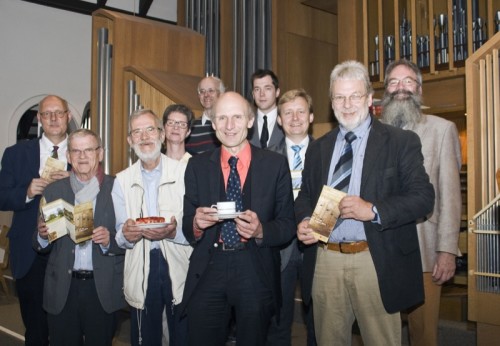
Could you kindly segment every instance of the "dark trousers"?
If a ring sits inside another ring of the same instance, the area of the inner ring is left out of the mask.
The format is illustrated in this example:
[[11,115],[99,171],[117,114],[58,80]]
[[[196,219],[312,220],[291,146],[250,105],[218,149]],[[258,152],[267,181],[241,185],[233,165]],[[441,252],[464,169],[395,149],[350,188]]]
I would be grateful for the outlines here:
[[[300,278],[300,273],[302,262],[302,255],[296,245],[287,264],[287,265],[281,273],[282,305],[280,312],[280,321],[278,324],[276,316],[273,317],[269,331],[266,345],[270,346],[291,346],[291,340],[292,325],[295,311],[295,296],[297,284]],[[307,346],[316,346],[313,321],[312,306],[309,307],[302,304],[302,311],[307,330]]]
[[47,315],[43,308],[43,298],[44,280],[47,263],[46,256],[37,255],[28,273],[22,278],[16,280],[16,289],[19,301],[21,314],[25,329],[25,345],[29,346],[31,345],[42,346],[49,345],[49,337],[47,321]]
[[262,282],[255,269],[252,260],[250,250],[245,250],[224,252],[218,249],[212,257],[202,280],[198,285],[188,305],[187,312],[189,339],[189,345],[196,346],[202,345],[207,346],[221,346],[225,345],[228,330],[227,326],[231,315],[231,309],[234,308],[236,324],[236,342],[238,346],[245,346],[249,345],[260,346],[265,344],[267,333],[274,307],[272,289]]
[[167,320],[169,331],[169,345],[174,346],[181,346],[187,344],[187,318],[181,319],[178,316],[178,309],[173,304],[172,284],[170,278],[168,265],[162,254],[161,249],[155,249],[150,251],[150,269],[148,279],[148,287],[145,300],[145,306],[143,310],[131,308],[131,345],[140,345],[139,340],[142,339],[142,345],[151,346],[162,345],[162,321],[163,311],[166,311]]
[[51,346],[81,345],[98,346],[110,346],[116,329],[116,318],[115,313],[107,313],[101,306],[95,285],[94,279],[90,279],[84,280],[73,278],[71,284],[66,303],[61,313],[56,315],[48,313],[48,318],[50,341]]

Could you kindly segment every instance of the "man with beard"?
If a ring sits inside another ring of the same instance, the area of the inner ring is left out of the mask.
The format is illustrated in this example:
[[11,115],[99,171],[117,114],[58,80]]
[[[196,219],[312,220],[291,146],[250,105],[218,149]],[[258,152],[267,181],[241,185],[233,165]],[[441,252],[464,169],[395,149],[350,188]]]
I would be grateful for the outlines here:
[[[135,164],[117,174],[112,193],[116,217],[117,228],[116,240],[118,245],[126,249],[124,275],[124,295],[131,308],[131,345],[162,345],[162,316],[166,311],[170,345],[186,345],[187,325],[185,321],[178,318],[178,305],[181,301],[190,256],[192,249],[187,243],[182,232],[182,217],[184,186],[184,174],[186,163],[169,158],[160,152],[165,136],[161,121],[151,110],[138,110],[132,114],[129,120],[129,132],[127,140],[139,159]],[[166,222],[153,225],[142,225],[137,223],[137,218],[163,216]]]
[[[359,62],[347,61],[333,68],[330,78],[330,95],[334,112],[340,125],[308,146],[303,173],[301,189],[295,203],[295,211],[298,224],[297,238],[308,246],[304,249],[302,291],[303,299],[306,304],[313,302],[315,332],[318,345],[351,345],[353,320],[358,321],[364,345],[401,345],[401,321],[399,312],[424,301],[422,271],[416,225],[416,221],[432,211],[434,200],[434,192],[424,168],[420,142],[418,135],[375,121],[369,114],[373,91],[366,68]],[[319,243],[309,222],[325,184],[347,193],[338,204],[341,219],[331,233],[326,243]]]
[[411,345],[438,345],[438,326],[441,285],[454,276],[456,264],[455,258],[459,253],[458,247],[461,213],[461,197],[459,173],[461,165],[461,156],[460,145],[456,126],[450,121],[431,115],[421,114],[422,76],[417,66],[405,59],[389,64],[386,70],[385,85],[386,89],[382,103],[383,107],[382,119],[386,123],[415,132],[421,138],[425,169],[435,190],[436,199],[433,212],[428,219],[417,224],[417,228],[422,258],[425,298],[425,302],[409,311],[408,318]]

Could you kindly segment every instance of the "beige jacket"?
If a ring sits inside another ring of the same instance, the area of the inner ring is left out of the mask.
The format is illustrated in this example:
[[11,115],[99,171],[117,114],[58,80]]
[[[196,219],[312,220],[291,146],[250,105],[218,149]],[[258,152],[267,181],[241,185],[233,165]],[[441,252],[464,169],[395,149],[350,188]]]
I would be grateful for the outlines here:
[[435,204],[433,212],[426,221],[417,225],[423,268],[423,272],[432,272],[438,252],[446,252],[459,255],[458,240],[460,228],[462,201],[460,183],[461,152],[457,129],[454,123],[439,117],[431,115],[424,115],[423,121],[412,130],[421,138],[425,169],[435,190]]

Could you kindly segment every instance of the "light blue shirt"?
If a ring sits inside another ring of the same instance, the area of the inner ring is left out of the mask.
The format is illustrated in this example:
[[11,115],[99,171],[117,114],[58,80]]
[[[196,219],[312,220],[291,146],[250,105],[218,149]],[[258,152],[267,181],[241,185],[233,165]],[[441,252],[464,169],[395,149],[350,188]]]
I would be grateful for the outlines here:
[[[162,170],[162,164],[160,159],[160,163],[151,171],[147,171],[143,167],[141,162],[140,166],[143,183],[144,193],[145,195],[143,199],[146,204],[147,214],[142,217],[155,216],[159,215],[158,206],[158,193]],[[119,247],[130,249],[133,249],[134,244],[127,241],[123,234],[123,222],[117,226],[116,240]],[[124,195],[120,185],[115,181],[112,193],[113,195],[113,199],[116,205],[125,205]],[[116,220],[127,220],[128,218],[127,212],[125,207],[121,208],[115,208]],[[151,249],[156,249],[160,247],[158,241],[151,241]]]
[[[372,118],[369,115],[359,126],[352,131],[358,137],[352,142],[353,158],[353,163],[351,177],[348,190],[348,195],[360,196],[360,189],[364,158],[368,139],[371,127]],[[366,240],[366,237],[363,222],[351,219],[344,219],[340,225],[330,234],[329,242],[335,242],[333,243],[360,241]],[[331,180],[336,163],[339,161],[345,142],[345,135],[348,131],[340,125],[340,132],[336,140],[329,171],[329,176],[328,185],[332,184]]]

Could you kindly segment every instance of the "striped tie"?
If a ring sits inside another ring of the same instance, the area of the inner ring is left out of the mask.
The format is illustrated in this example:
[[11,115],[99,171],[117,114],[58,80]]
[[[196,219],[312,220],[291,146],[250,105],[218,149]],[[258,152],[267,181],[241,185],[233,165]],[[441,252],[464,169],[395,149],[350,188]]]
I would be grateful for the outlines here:
[[51,157],[55,159],[58,159],[58,153],[57,151],[59,147],[57,146],[53,146],[53,149],[51,153]]
[[358,137],[352,132],[348,132],[345,136],[346,141],[340,158],[336,165],[333,173],[331,186],[336,189],[344,192],[348,191],[352,168],[353,159],[352,148],[351,143]]
[[300,154],[300,152],[303,147],[303,145],[294,145],[290,148],[294,151],[294,153],[293,170],[301,170],[303,169],[303,165],[302,160]]

